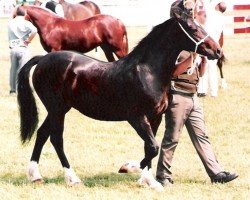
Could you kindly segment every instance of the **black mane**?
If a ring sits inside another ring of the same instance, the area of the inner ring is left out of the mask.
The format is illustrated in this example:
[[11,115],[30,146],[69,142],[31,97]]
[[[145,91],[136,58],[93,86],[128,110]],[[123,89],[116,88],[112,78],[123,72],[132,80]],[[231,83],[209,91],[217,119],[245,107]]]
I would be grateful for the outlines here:
[[129,55],[123,59],[125,63],[129,65],[129,63],[134,65],[137,64],[143,63],[150,62],[150,59],[166,49],[170,48],[170,43],[171,43],[168,39],[168,31],[169,31],[171,27],[169,26],[173,23],[174,19],[172,18],[154,27],[151,32],[140,41],[137,46],[136,45]]

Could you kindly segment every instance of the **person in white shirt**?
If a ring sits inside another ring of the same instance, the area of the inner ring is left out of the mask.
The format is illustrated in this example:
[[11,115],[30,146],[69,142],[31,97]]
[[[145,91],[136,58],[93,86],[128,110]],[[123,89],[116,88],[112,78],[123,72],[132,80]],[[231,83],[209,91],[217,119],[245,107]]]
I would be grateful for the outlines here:
[[10,94],[15,94],[16,92],[16,87],[17,75],[18,71],[30,58],[30,52],[28,48],[29,43],[32,41],[35,36],[37,32],[37,28],[30,22],[26,20],[24,16],[25,14],[22,10],[17,8],[16,15],[16,17],[8,22],[8,34],[10,53],[11,68],[10,69]]
[[41,4],[40,6],[48,9],[55,13],[61,17],[64,17],[64,13],[63,8],[61,4],[59,4],[58,0],[38,0]]
[[[206,9],[207,15],[206,30],[209,34],[215,41],[219,42],[220,37],[224,27],[223,11],[224,12],[226,8],[226,3],[222,0],[212,0],[210,4],[207,5]],[[199,94],[203,94],[205,95],[209,93],[213,97],[217,97],[218,93],[218,79],[217,64],[217,60],[208,60],[208,64],[206,72],[200,81],[198,91]]]

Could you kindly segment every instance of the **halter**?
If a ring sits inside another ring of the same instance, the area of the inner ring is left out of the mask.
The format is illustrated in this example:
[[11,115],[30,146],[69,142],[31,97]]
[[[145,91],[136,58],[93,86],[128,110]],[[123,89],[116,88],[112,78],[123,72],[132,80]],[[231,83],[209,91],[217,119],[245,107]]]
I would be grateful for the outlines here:
[[[196,53],[199,45],[205,41],[205,40],[209,35],[207,34],[204,38],[199,41],[197,41],[192,37],[188,33],[178,21],[178,23],[179,25],[185,34],[187,35],[190,40],[194,42],[196,46],[195,45],[195,49],[194,53]],[[193,65],[191,67],[187,72],[188,75],[191,75],[193,72],[196,66],[196,63],[195,65],[193,58],[193,54],[192,57],[192,61]]]

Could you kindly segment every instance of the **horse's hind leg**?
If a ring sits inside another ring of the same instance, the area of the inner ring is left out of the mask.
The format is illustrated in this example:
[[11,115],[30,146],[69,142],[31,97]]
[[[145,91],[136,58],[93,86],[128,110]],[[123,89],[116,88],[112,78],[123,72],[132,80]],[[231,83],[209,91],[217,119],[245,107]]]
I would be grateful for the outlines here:
[[49,120],[48,115],[40,128],[39,128],[37,132],[37,136],[35,144],[33,151],[28,168],[28,178],[33,182],[38,182],[42,181],[42,177],[40,174],[38,167],[38,165],[42,149],[48,138],[50,133],[49,132]]
[[70,166],[66,156],[64,152],[63,140],[63,136],[64,124],[65,114],[55,114],[52,119],[51,124],[53,124],[52,129],[52,131],[50,135],[50,140],[55,149],[58,156],[65,171],[65,177],[67,184],[72,185],[78,183],[82,182],[81,181],[76,175],[72,168],[70,168]]
[[104,44],[100,46],[104,52],[105,55],[108,61],[111,62],[115,61],[115,60],[112,49],[111,47],[105,44]]

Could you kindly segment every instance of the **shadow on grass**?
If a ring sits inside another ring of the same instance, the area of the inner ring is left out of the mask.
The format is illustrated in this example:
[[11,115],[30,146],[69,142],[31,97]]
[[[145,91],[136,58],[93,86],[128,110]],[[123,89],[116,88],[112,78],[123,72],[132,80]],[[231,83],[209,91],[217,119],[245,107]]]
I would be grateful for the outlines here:
[[[128,185],[136,183],[139,178],[139,176],[135,174],[127,174],[107,173],[103,173],[93,176],[81,177],[82,182],[85,186],[90,188],[95,187],[111,187],[115,185],[124,184]],[[17,176],[13,176],[13,174],[6,174],[0,176],[0,182],[2,183],[11,184],[15,186],[20,186],[34,184],[34,185],[38,185],[40,184],[31,183],[27,178],[25,175]],[[49,178],[44,177],[44,183],[41,185],[46,184],[65,184],[65,180],[63,176],[58,176],[54,178]]]
[[85,177],[83,180],[83,184],[87,187],[101,187],[99,186],[105,187],[109,187],[120,184],[127,184],[136,183],[139,178],[138,175],[134,174],[124,174],[110,173],[106,173],[104,174],[100,174],[93,176],[89,177]]

